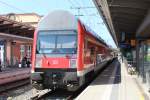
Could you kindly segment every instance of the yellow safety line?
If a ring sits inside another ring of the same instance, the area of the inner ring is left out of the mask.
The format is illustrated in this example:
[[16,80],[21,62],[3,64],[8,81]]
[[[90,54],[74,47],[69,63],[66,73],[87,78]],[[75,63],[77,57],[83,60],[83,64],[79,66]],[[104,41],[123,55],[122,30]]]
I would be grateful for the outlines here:
[[139,100],[145,100],[145,98],[142,92],[141,92],[139,87],[135,81],[134,79],[134,83],[136,83],[138,95],[139,95]]
[[144,96],[142,95],[140,95],[140,100],[145,100]]
[[140,100],[145,100],[144,94],[143,93],[138,85],[135,81],[134,79],[134,84],[135,82],[138,89],[138,92]]
[[140,88],[135,80],[135,78],[133,81],[136,85],[138,89],[137,91],[139,95],[139,99],[141,100],[145,100],[145,98],[143,92],[140,91]]

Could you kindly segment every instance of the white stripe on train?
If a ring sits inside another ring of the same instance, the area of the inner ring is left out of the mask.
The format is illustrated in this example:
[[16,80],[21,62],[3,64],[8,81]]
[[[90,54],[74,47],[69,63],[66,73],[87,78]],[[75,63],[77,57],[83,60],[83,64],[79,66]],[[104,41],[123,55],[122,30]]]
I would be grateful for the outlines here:
[[87,66],[81,71],[77,71],[77,76],[83,76],[89,72],[93,70],[94,72],[94,64],[90,64],[92,65]]

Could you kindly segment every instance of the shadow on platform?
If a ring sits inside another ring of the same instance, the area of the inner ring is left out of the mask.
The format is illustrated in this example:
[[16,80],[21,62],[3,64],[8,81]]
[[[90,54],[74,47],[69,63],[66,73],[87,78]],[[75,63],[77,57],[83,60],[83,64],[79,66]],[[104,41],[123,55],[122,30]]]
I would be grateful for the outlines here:
[[[93,81],[91,85],[106,85],[115,84],[119,84],[121,81],[121,65],[119,61],[117,60],[119,59],[115,59],[112,63],[109,64],[107,68],[103,70],[104,71],[100,73],[97,78]],[[114,70],[116,66],[117,68],[117,69],[114,75],[112,75],[112,74]]]

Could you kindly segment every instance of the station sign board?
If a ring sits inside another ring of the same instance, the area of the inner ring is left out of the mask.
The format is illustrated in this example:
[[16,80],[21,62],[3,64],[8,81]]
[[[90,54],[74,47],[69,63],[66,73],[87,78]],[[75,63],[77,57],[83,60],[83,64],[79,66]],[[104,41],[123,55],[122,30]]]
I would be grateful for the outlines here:
[[120,42],[119,47],[124,48],[131,48],[131,45],[127,43],[121,43]]

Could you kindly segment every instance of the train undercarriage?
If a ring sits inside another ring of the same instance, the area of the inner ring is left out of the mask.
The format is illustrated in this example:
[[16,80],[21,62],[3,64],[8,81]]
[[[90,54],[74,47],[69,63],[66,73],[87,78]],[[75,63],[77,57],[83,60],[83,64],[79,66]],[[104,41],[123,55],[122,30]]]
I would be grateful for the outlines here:
[[82,84],[80,81],[82,81],[81,78],[77,77],[77,71],[75,69],[65,70],[56,69],[48,70],[50,69],[45,69],[45,71],[40,71],[40,68],[39,70],[38,68],[39,72],[32,73],[31,80],[32,78],[32,83],[33,87],[34,87],[39,90],[47,89],[51,89],[54,90],[58,88],[66,89],[70,91],[74,91],[78,89]]

